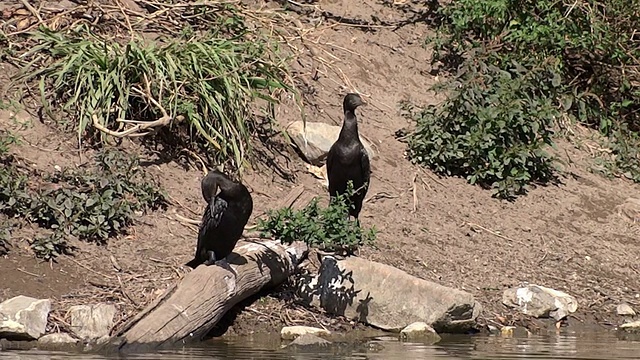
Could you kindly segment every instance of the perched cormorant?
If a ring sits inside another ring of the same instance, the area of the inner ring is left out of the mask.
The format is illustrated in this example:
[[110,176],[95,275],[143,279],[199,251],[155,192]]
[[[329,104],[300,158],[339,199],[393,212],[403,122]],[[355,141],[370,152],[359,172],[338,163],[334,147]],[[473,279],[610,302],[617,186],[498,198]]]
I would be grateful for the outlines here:
[[[253,204],[252,197],[247,188],[241,183],[236,183],[220,171],[210,171],[202,180],[201,185],[202,193],[207,205],[200,225],[196,252],[193,260],[185,265],[195,269],[199,264],[211,265],[226,258],[232,251],[241,236],[245,226],[253,210]],[[221,191],[216,195],[218,187]]]
[[370,162],[368,154],[360,140],[358,132],[357,121],[355,110],[358,106],[365,104],[359,95],[354,93],[350,93],[345,96],[343,102],[344,118],[343,125],[337,140],[330,149],[327,156],[327,171],[329,186],[328,186],[331,199],[333,199],[339,194],[345,193],[347,189],[347,184],[350,179],[353,183],[353,186],[356,191],[350,199],[351,203],[349,210],[349,215],[357,219],[362,207],[363,200],[368,190],[370,179]]

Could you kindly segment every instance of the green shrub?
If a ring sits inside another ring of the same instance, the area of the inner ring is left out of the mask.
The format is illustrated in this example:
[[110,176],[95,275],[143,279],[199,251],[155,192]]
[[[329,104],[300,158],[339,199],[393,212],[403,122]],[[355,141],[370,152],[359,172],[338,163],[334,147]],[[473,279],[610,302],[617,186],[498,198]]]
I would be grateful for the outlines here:
[[61,232],[55,231],[47,236],[40,236],[35,238],[30,245],[36,256],[46,261],[52,261],[57,257],[64,254],[69,255],[76,249],[73,246],[69,245],[64,236]]
[[[258,219],[258,228],[264,236],[272,236],[286,244],[290,244],[295,241],[304,241],[308,246],[318,248],[322,250],[352,253],[356,248],[375,242],[376,232],[375,228],[363,230],[357,222],[348,218],[348,209],[347,194],[338,197],[325,208],[320,207],[316,197],[302,210],[294,210],[288,207],[276,210],[268,210],[267,219]],[[353,185],[348,190],[353,191]]]
[[[623,172],[629,178],[640,180],[637,133],[640,129],[640,85],[640,42],[637,30],[640,26],[640,0],[598,0],[576,1],[491,0],[487,1],[461,0],[447,3],[438,10],[442,21],[433,40],[435,50],[432,61],[442,63],[445,70],[454,71],[464,62],[484,62],[508,71],[514,62],[541,67],[552,66],[552,70],[560,75],[558,93],[554,100],[556,106],[576,120],[598,129],[611,138],[614,155],[609,165],[610,170]],[[545,79],[532,77],[530,87],[543,87]],[[453,83],[460,80],[454,75]]]
[[126,156],[119,152],[104,152],[97,154],[95,171],[83,171],[65,170],[44,176],[44,180],[53,185],[51,189],[40,191],[36,197],[36,202],[31,204],[30,215],[31,219],[46,228],[58,228],[66,234],[77,236],[80,240],[102,242],[121,233],[132,224],[136,212],[141,212],[148,209],[157,209],[166,205],[166,197],[144,173],[138,165],[137,159]]
[[[149,178],[139,166],[137,158],[115,151],[104,150],[95,157],[96,165],[91,168],[75,170],[65,170],[49,174],[44,174],[25,170],[17,167],[10,156],[2,155],[3,166],[0,170],[0,212],[11,217],[21,217],[51,231],[50,235],[36,239],[31,245],[38,256],[48,259],[73,250],[66,242],[67,236],[75,236],[81,240],[102,243],[110,238],[123,233],[132,225],[137,213],[167,207],[167,197],[154,181]],[[39,184],[33,186],[33,181]]]
[[414,116],[417,124],[415,132],[409,139],[409,156],[413,162],[425,165],[442,174],[466,177],[470,183],[496,189],[496,195],[503,198],[509,198],[524,192],[526,184],[535,181],[546,181],[550,179],[553,171],[550,157],[543,149],[552,143],[553,118],[559,114],[553,105],[556,91],[559,85],[559,76],[548,68],[527,68],[516,63],[506,71],[480,61],[472,62],[464,62],[455,81],[443,87],[450,96],[441,106],[430,106]]

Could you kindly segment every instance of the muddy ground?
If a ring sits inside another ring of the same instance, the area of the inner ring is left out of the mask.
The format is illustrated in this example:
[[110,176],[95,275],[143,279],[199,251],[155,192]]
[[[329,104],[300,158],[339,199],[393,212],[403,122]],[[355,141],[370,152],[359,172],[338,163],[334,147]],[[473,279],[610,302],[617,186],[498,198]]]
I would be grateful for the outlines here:
[[[484,306],[483,317],[491,321],[513,322],[519,319],[501,304],[502,291],[526,281],[568,292],[579,299],[579,312],[569,319],[569,324],[618,324],[614,306],[625,301],[640,310],[640,223],[634,223],[621,208],[629,198],[640,197],[640,187],[622,179],[607,179],[590,171],[599,148],[594,133],[573,125],[570,138],[557,138],[561,184],[535,188],[515,202],[496,201],[489,192],[468,184],[464,179],[438,177],[428,170],[411,164],[404,156],[405,145],[394,138],[395,131],[412,125],[401,113],[399,103],[404,100],[420,105],[438,102],[442,98],[427,89],[439,80],[429,65],[430,50],[422,45],[431,29],[427,20],[395,28],[394,24],[415,15],[385,1],[366,0],[360,2],[322,0],[314,3],[327,13],[378,25],[339,24],[318,12],[302,15],[289,12],[306,28],[320,24],[304,36],[317,54],[299,44],[298,60],[292,63],[301,89],[308,120],[340,125],[342,96],[349,91],[359,91],[371,105],[359,110],[360,133],[373,143],[377,156],[372,160],[373,180],[360,218],[364,226],[374,225],[379,230],[377,248],[364,248],[359,256],[392,265],[420,278],[472,292]],[[165,211],[142,216],[127,236],[111,240],[107,245],[75,244],[80,248],[73,257],[63,256],[54,264],[35,259],[27,241],[39,231],[25,222],[14,234],[10,255],[0,258],[0,301],[19,294],[55,299],[51,325],[65,326],[65,311],[70,305],[104,301],[118,305],[121,319],[139,310],[188,271],[182,265],[192,257],[198,229],[175,219],[176,214],[197,220],[204,206],[199,188],[202,172],[197,165],[187,169],[174,161],[166,161],[128,140],[123,144],[148,162],[147,168],[166,190],[174,203]],[[23,138],[23,142],[11,150],[37,169],[52,171],[54,166],[68,167],[86,162],[89,154],[78,152],[75,134],[63,134],[25,110],[0,112],[0,126]],[[216,334],[246,334],[254,331],[277,330],[284,324],[313,324],[317,322],[339,330],[352,327],[350,323],[315,313],[296,305],[286,287],[267,296],[247,300],[225,319]],[[273,140],[282,143],[284,154],[272,156],[282,171],[262,164],[248,171],[243,180],[252,190],[255,205],[252,222],[275,205],[296,185],[305,185],[304,202],[313,196],[328,197],[323,187],[284,139],[278,137]],[[283,126],[301,116],[293,101],[284,96],[275,116]],[[0,72],[0,86],[15,69],[4,63]]]

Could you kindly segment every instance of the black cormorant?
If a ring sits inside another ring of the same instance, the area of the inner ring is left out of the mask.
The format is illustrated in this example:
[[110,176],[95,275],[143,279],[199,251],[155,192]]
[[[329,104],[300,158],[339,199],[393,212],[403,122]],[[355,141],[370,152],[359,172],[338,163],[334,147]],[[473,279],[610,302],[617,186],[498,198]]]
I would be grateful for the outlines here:
[[357,219],[362,207],[363,200],[368,190],[370,179],[370,162],[368,154],[360,140],[358,131],[357,120],[355,113],[355,109],[359,106],[365,104],[359,95],[354,93],[348,93],[343,100],[344,119],[341,131],[337,140],[330,149],[327,156],[327,171],[329,186],[328,186],[331,199],[333,199],[339,194],[346,193],[348,180],[352,181],[355,192],[350,199],[349,215]]
[[[247,188],[241,183],[234,182],[224,174],[218,171],[210,171],[202,180],[201,185],[202,193],[207,205],[200,225],[196,252],[193,260],[185,265],[195,269],[199,264],[211,265],[226,258],[232,252],[244,229],[253,210],[253,202],[252,197]],[[221,191],[216,195],[218,187]]]

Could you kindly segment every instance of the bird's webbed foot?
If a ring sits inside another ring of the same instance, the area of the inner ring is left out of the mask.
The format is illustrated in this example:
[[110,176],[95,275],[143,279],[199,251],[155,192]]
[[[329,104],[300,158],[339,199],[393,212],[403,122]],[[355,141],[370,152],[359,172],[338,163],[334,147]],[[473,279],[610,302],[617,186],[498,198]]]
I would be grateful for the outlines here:
[[207,266],[208,266],[212,265],[216,263],[216,259],[215,252],[213,251],[207,251],[207,260],[206,260],[202,263]]
[[226,259],[227,258],[223,258],[223,259],[216,261],[215,264],[229,271],[236,276],[237,276],[237,274],[233,268],[230,265]]

